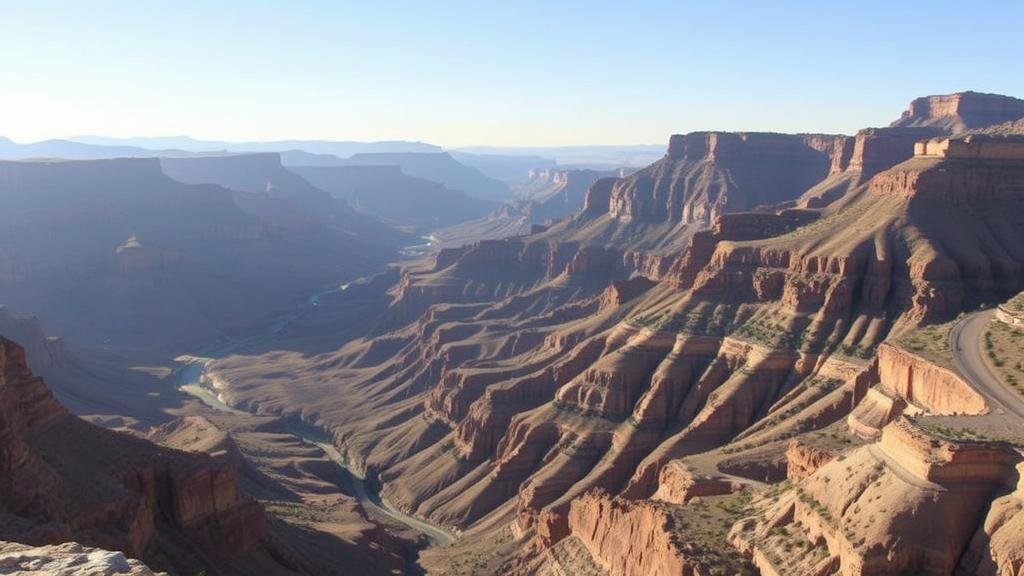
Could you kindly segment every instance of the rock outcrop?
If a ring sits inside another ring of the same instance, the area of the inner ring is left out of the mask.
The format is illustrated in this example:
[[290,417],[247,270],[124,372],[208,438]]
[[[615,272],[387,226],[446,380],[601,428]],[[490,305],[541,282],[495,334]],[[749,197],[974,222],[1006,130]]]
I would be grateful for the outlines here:
[[652,504],[638,504],[614,498],[605,493],[596,492],[587,494],[573,501],[569,516],[569,527],[572,535],[580,540],[595,560],[613,576],[669,576],[694,573],[693,566],[688,561],[672,533],[670,516]]
[[[1016,478],[1015,467],[1021,456],[1004,443],[942,439],[904,418],[885,427],[880,442],[859,448],[824,465],[780,497],[764,500],[761,515],[736,523],[729,538],[753,559],[763,573],[838,573],[845,575],[869,575],[900,574],[915,570],[926,574],[952,574],[995,494]],[[797,549],[818,548],[819,552],[798,558],[784,553],[797,545]]]
[[653,499],[676,504],[684,504],[696,498],[721,495],[737,491],[742,487],[736,480],[722,477],[714,477],[704,476],[687,468],[686,464],[678,460],[674,460],[662,467],[658,481],[658,488],[654,495]]
[[959,414],[978,415],[988,411],[985,399],[951,369],[942,367],[915,355],[908,351],[884,342],[878,349],[878,359],[880,379],[882,385],[906,401],[918,405],[932,414]]
[[[798,136],[778,134],[703,132],[672,136],[665,158],[613,184],[609,191],[606,185],[592,187],[585,204],[588,211],[601,209],[613,218],[651,222],[673,221],[706,226],[723,213],[741,211],[792,200],[827,176],[834,162],[842,162],[832,157],[843,155],[842,136]],[[605,205],[602,199],[606,194],[609,202]]]
[[62,366],[67,360],[67,352],[62,339],[55,336],[50,336],[45,333],[38,318],[14,315],[4,306],[0,305],[0,335],[21,344],[34,371]]
[[787,471],[787,478],[794,481],[798,481],[811,475],[824,465],[836,458],[836,454],[832,451],[802,443],[796,439],[789,443],[786,451]]
[[994,500],[983,523],[979,528],[962,558],[958,567],[959,573],[983,576],[997,576],[1019,574],[1024,568],[1024,488],[1024,464],[1017,464],[1017,483],[1013,491]]
[[968,91],[946,95],[934,95],[914,99],[900,118],[891,124],[895,127],[907,127],[928,126],[939,127],[954,133],[995,125],[1016,120],[1024,117],[1024,100],[996,94],[988,94]]
[[995,318],[999,321],[1004,323],[1019,330],[1024,330],[1024,293],[1021,293],[1002,304],[997,307]]
[[[204,567],[217,572],[217,558],[226,563],[257,550],[268,534],[263,509],[238,489],[234,468],[225,460],[163,449],[129,436],[95,427],[67,413],[39,378],[28,369],[23,349],[9,340],[0,338],[0,483],[0,536],[35,545],[53,544],[73,539],[85,545],[117,550],[136,558],[151,559],[170,568]],[[181,554],[182,546],[202,552]]]
[[[368,471],[377,473],[389,502],[441,524],[477,531],[502,524],[530,548],[573,557],[584,552],[603,570],[686,570],[685,531],[678,542],[655,534],[655,511],[690,514],[706,499],[717,499],[733,513],[745,507],[745,488],[779,496],[735,532],[737,548],[770,573],[828,574],[840,569],[867,574],[888,557],[902,570],[923,561],[950,571],[960,557],[926,534],[909,531],[915,546],[904,546],[882,535],[905,529],[913,510],[928,508],[927,518],[966,518],[951,534],[965,547],[1013,456],[997,443],[924,441],[898,419],[906,411],[977,411],[971,392],[896,355],[876,362],[877,351],[890,336],[955,317],[969,307],[1004,299],[1024,286],[1024,161],[985,157],[913,157],[915,139],[946,133],[942,127],[910,126],[864,132],[857,137],[701,133],[674,137],[664,159],[626,178],[596,180],[577,216],[526,236],[444,249],[434,259],[404,266],[377,334],[312,359],[289,353],[274,357],[235,357],[213,363],[228,402],[307,419],[329,429],[342,451]],[[816,507],[771,484],[787,480],[806,492],[816,491],[832,518],[851,514],[848,536],[827,520],[813,520]],[[860,508],[875,506],[879,465],[886,468],[884,507],[903,511],[883,519],[881,510],[847,511],[844,500],[869,491]],[[638,556],[612,532],[631,531],[680,555]],[[801,194],[832,177],[841,191],[818,207],[793,208]],[[972,488],[957,475],[981,479]],[[978,464],[987,458],[999,472]]]
[[0,542],[0,572],[7,574],[32,575],[46,576],[51,575],[74,576],[159,576],[138,560],[128,558],[122,553],[93,548],[87,548],[75,542],[34,547],[14,542]]

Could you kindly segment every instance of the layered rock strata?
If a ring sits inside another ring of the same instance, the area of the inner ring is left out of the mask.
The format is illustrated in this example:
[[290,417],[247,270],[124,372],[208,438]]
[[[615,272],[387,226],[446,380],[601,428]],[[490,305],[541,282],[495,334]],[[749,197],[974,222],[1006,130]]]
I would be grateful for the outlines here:
[[[141,440],[95,427],[67,413],[39,378],[29,372],[23,350],[12,341],[0,338],[0,463],[0,505],[3,537],[35,545],[52,544],[73,539],[83,544],[121,551],[136,558],[152,558],[180,569],[210,564],[211,559],[236,557],[256,551],[268,534],[263,510],[238,489],[234,468],[225,460],[162,449]],[[166,546],[192,546],[206,553],[166,556]]]

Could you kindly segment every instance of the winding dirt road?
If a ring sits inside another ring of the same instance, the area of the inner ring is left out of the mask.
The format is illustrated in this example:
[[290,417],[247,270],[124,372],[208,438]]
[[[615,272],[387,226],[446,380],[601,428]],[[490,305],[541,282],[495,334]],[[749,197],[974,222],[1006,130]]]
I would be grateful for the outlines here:
[[996,376],[986,360],[982,344],[982,336],[995,313],[994,309],[968,315],[953,326],[949,338],[950,348],[956,368],[972,387],[986,398],[993,412],[1013,415],[1024,420],[1024,396],[1007,386]]

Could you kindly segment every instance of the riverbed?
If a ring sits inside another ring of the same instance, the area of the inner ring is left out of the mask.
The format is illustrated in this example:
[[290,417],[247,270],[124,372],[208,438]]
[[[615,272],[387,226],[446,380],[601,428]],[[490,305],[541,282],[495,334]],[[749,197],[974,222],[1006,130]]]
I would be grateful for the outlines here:
[[[322,297],[333,292],[343,292],[349,284],[342,284],[312,295],[305,304],[293,313],[283,315],[272,322],[262,331],[243,338],[216,344],[209,347],[199,355],[185,355],[175,359],[179,365],[176,371],[176,385],[179,390],[196,398],[214,410],[241,415],[252,415],[256,414],[229,405],[217,391],[207,373],[207,367],[214,359],[226,356],[244,347],[268,342],[280,334],[298,319],[317,310]],[[325,435],[315,437],[314,431],[300,431],[289,429],[291,433],[306,442],[320,447],[338,467],[344,485],[351,486],[354,496],[367,512],[386,518],[405,526],[419,533],[433,545],[442,546],[454,542],[456,538],[451,532],[408,514],[390,504],[382,498],[374,482],[368,482],[366,478],[355,472],[343,456]]]

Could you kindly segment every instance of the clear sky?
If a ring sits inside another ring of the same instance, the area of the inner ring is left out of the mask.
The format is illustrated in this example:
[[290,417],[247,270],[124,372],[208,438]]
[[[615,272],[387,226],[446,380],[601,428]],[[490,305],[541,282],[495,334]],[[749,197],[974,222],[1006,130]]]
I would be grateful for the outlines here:
[[914,96],[970,89],[1024,96],[1024,1],[678,1],[535,0],[301,1],[2,0],[0,8],[0,134],[21,141],[86,134],[117,136],[179,135],[228,140],[307,138],[370,140],[395,139],[423,140],[447,146],[664,143],[671,133],[704,129],[845,132],[892,121]]

